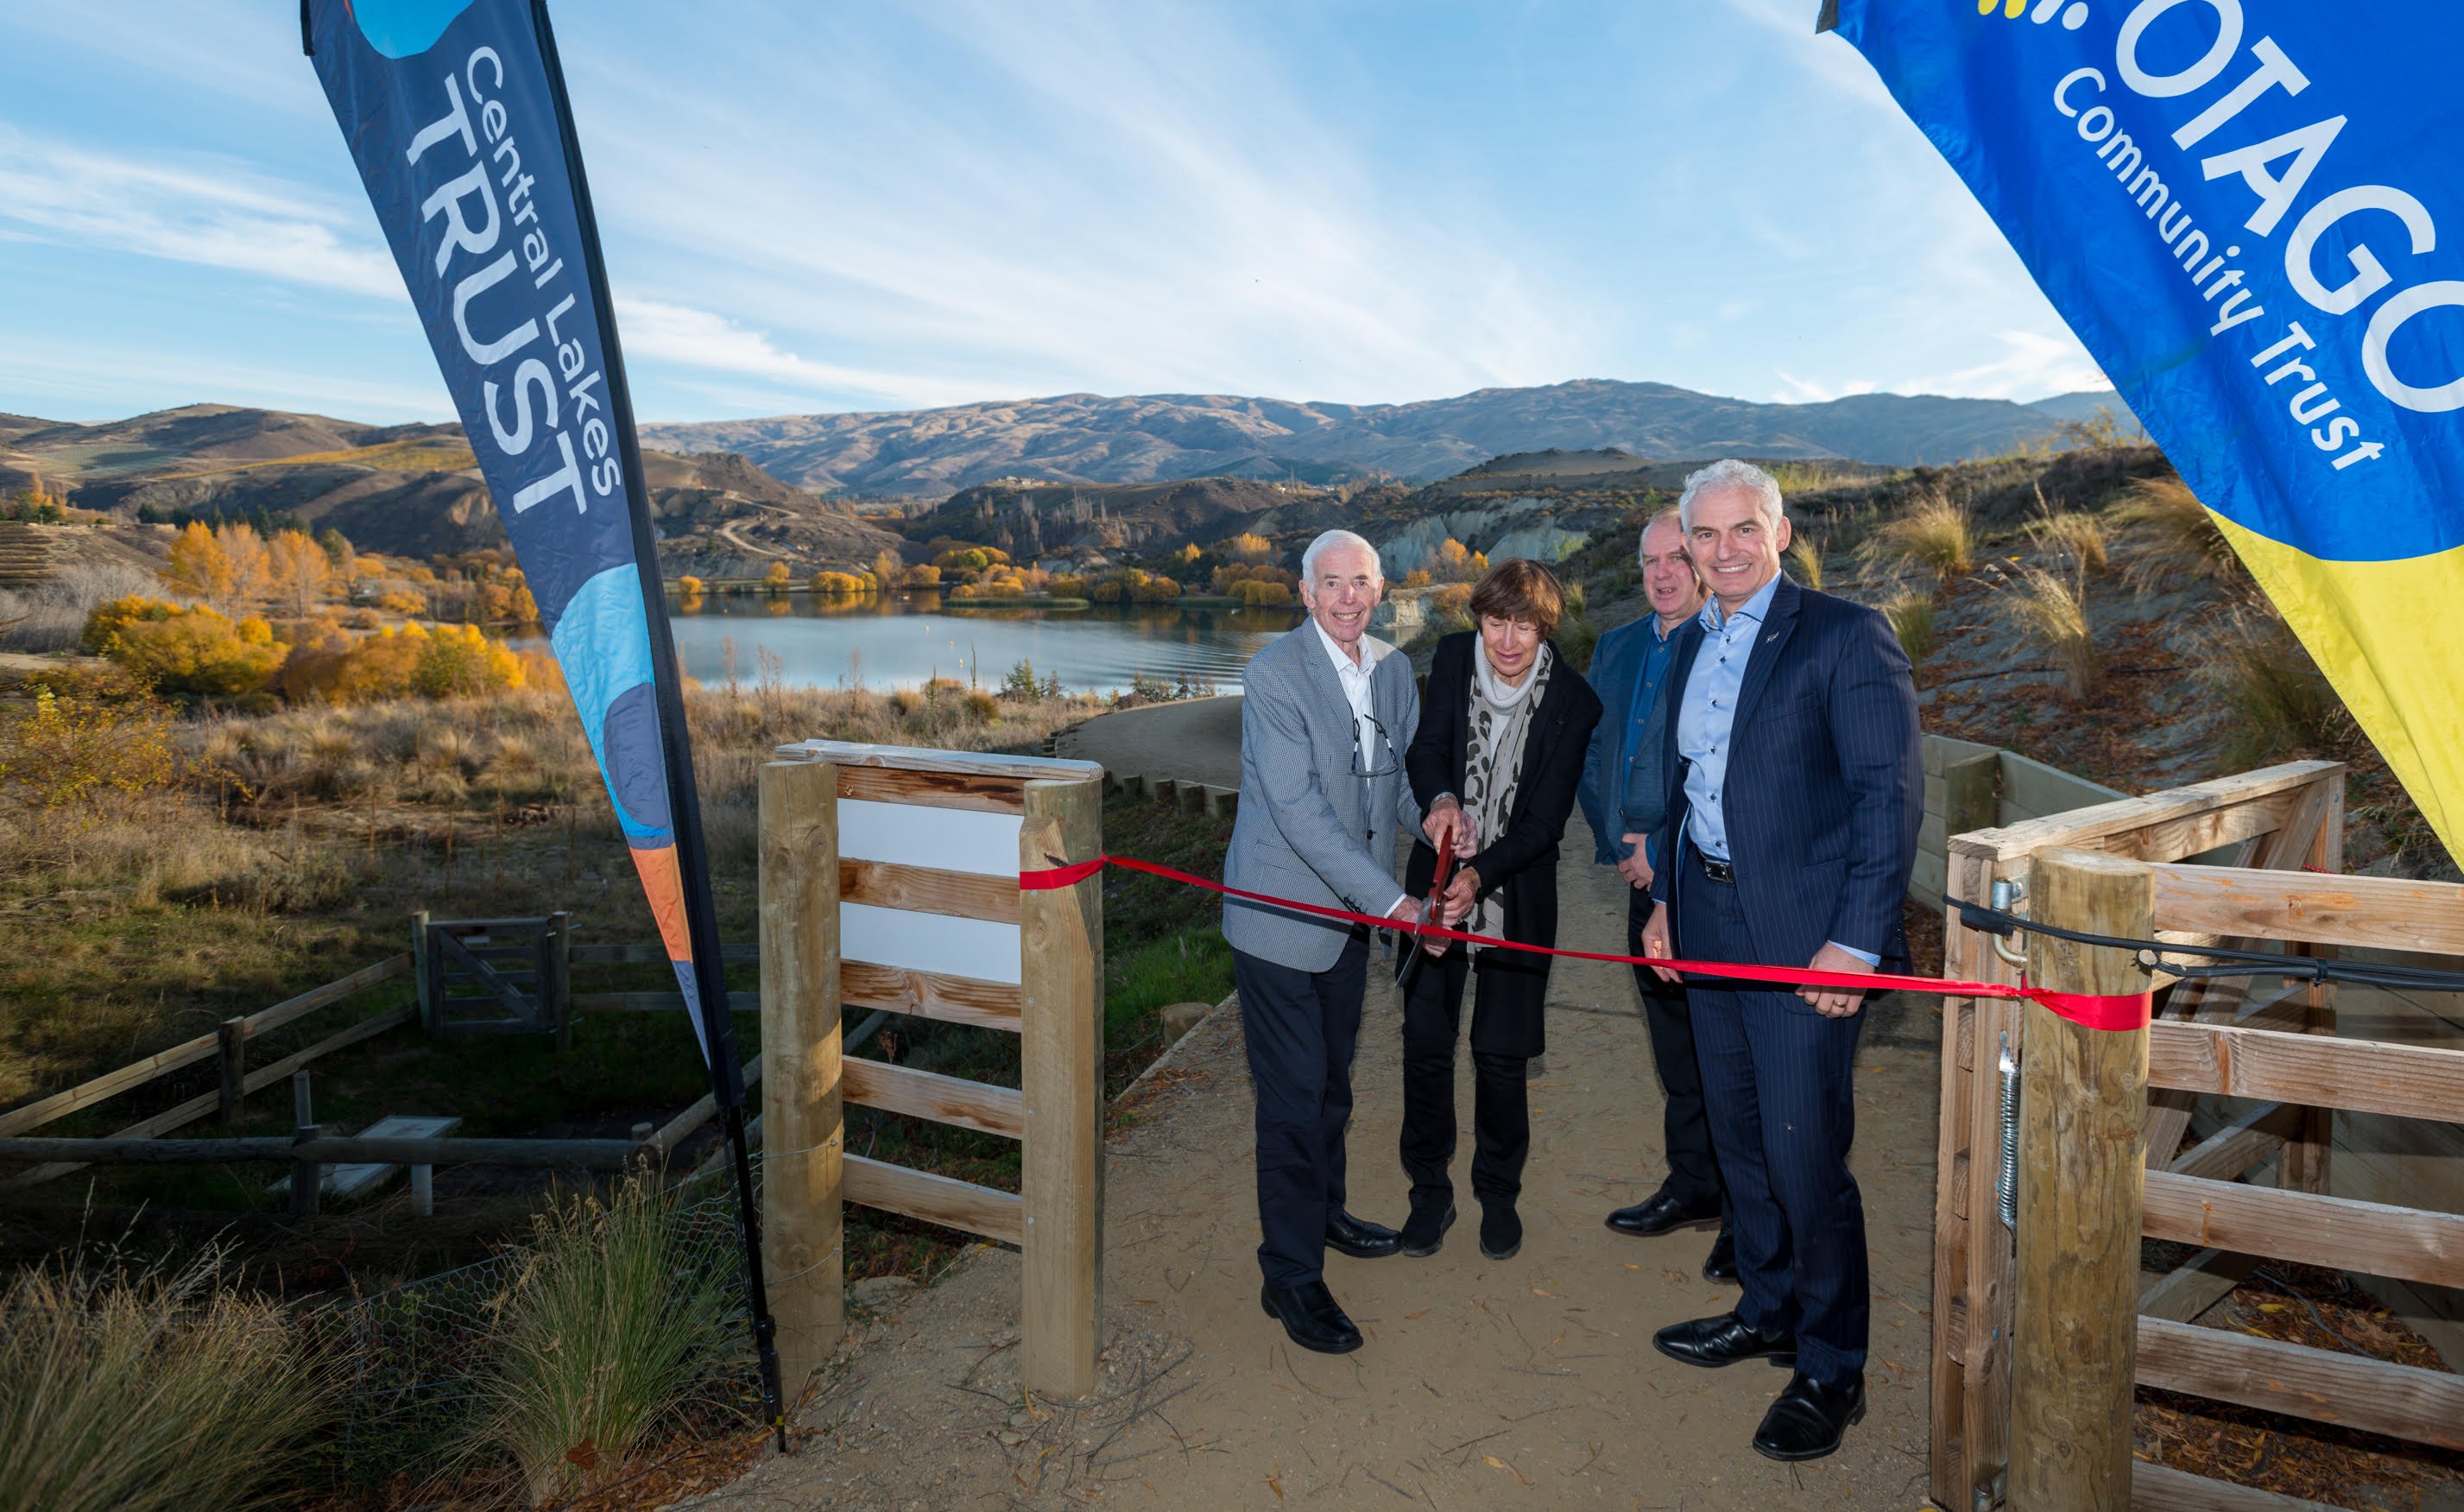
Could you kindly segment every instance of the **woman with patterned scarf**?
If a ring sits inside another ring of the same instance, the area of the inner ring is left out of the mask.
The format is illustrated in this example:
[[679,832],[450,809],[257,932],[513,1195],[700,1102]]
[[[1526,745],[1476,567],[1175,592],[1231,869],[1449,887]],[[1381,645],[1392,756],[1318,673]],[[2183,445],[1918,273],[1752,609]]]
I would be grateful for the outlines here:
[[[1428,816],[1406,871],[1406,889],[1419,898],[1432,887],[1439,845],[1458,858],[1441,907],[1445,924],[1530,945],[1554,945],[1556,929],[1555,862],[1601,704],[1577,669],[1565,665],[1550,637],[1563,613],[1563,591],[1548,567],[1519,558],[1499,564],[1477,583],[1468,604],[1478,629],[1441,639],[1427,679],[1419,726],[1404,759],[1407,775]],[[1515,1207],[1529,1142],[1526,1079],[1529,1060],[1544,1052],[1543,1014],[1550,957],[1431,939],[1405,970],[1401,1159],[1413,1186],[1400,1248],[1412,1256],[1435,1254],[1456,1214],[1449,1170],[1456,1145],[1454,1059],[1466,975],[1475,978],[1469,1042],[1475,1076],[1472,1190],[1483,1205],[1480,1248],[1490,1260],[1507,1259],[1519,1250],[1523,1230]]]

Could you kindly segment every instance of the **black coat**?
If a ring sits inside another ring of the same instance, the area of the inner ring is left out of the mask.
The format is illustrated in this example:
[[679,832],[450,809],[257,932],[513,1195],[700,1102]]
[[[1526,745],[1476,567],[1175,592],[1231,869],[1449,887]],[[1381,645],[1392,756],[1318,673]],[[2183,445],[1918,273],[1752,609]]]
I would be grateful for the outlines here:
[[[1505,939],[1554,945],[1557,921],[1555,868],[1560,841],[1574,802],[1592,734],[1602,713],[1599,698],[1551,644],[1552,670],[1526,739],[1523,767],[1513,808],[1503,834],[1482,836],[1482,849],[1464,864],[1478,869],[1482,896],[1502,891]],[[1419,728],[1403,760],[1414,793],[1423,807],[1441,793],[1463,794],[1474,658],[1479,653],[1477,632],[1453,634],[1439,641],[1428,676]],[[1517,999],[1528,994],[1529,1012],[1536,1015],[1546,989],[1548,957],[1522,952],[1489,951],[1484,961],[1517,972]],[[1437,858],[1424,838],[1417,838],[1406,869],[1405,889],[1416,898],[1427,897]]]

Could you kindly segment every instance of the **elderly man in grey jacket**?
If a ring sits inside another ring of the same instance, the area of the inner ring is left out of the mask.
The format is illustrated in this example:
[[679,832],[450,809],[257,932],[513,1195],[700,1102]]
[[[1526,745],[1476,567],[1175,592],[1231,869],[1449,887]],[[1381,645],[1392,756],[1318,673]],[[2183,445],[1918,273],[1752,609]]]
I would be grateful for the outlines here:
[[[1241,801],[1223,872],[1226,884],[1263,895],[1416,923],[1421,908],[1395,880],[1396,837],[1422,820],[1401,767],[1419,722],[1418,689],[1407,658],[1365,632],[1384,589],[1378,555],[1362,537],[1339,529],[1320,536],[1303,554],[1301,592],[1309,619],[1259,653],[1243,673]],[[1371,928],[1238,899],[1226,899],[1221,930],[1231,946],[1255,1100],[1263,1306],[1300,1346],[1331,1354],[1357,1349],[1362,1336],[1334,1300],[1322,1276],[1325,1248],[1368,1259],[1397,1253],[1396,1231],[1355,1219],[1345,1211],[1345,1133],[1352,1107],[1351,1068],[1362,1012]]]

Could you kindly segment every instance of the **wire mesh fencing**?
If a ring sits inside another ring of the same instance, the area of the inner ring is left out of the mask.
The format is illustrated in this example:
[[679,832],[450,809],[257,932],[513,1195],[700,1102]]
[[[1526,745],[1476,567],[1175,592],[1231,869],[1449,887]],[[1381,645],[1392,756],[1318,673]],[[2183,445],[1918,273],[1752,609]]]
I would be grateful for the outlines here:
[[[344,1363],[343,1405],[325,1445],[325,1478],[333,1483],[373,1485],[406,1474],[415,1481],[467,1461],[463,1451],[475,1441],[490,1402],[491,1369],[501,1355],[507,1313],[541,1258],[538,1245],[517,1242],[489,1257],[318,1311],[301,1321],[317,1349]],[[685,1185],[669,1214],[676,1283],[715,1285],[724,1297],[731,1348],[707,1362],[704,1395],[758,1396],[737,1200],[731,1180],[704,1180]]]

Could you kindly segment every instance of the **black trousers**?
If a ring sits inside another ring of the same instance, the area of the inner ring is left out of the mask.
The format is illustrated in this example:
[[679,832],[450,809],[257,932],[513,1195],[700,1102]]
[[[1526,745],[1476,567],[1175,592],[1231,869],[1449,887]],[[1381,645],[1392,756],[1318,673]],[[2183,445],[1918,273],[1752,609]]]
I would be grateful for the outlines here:
[[[1725,1212],[1727,1197],[1709,1129],[1692,1014],[1685,987],[1661,980],[1649,967],[1636,967],[1633,971],[1642,1000],[1654,1058],[1663,1094],[1663,1137],[1669,1167],[1663,1190],[1675,1199],[1690,1206],[1721,1205]],[[1628,935],[1629,954],[1644,954],[1640,936],[1654,906],[1647,891],[1636,888],[1630,897]]]
[[1258,1254],[1265,1281],[1279,1287],[1299,1287],[1322,1279],[1325,1232],[1330,1217],[1344,1206],[1346,1191],[1345,1134],[1353,1104],[1351,1071],[1361,1018],[1369,948],[1365,928],[1348,943],[1333,967],[1311,973],[1235,949],[1233,963],[1255,1100],[1257,1185],[1262,1241]]
[[[1471,1169],[1472,1190],[1483,1201],[1516,1199],[1529,1146],[1527,1079],[1528,1056],[1483,1050],[1493,1039],[1516,1040],[1514,1034],[1484,1034],[1485,1021],[1512,1012],[1503,1001],[1512,978],[1530,974],[1494,965],[1498,952],[1485,952],[1476,971],[1460,942],[1441,958],[1424,957],[1414,966],[1403,998],[1401,1165],[1411,1183],[1411,1206],[1442,1209],[1453,1197],[1450,1170],[1458,1135],[1454,1067],[1466,974],[1475,977],[1475,1027],[1471,1056],[1474,1072],[1474,1154]],[[1536,1000],[1527,1011],[1538,1014]]]

